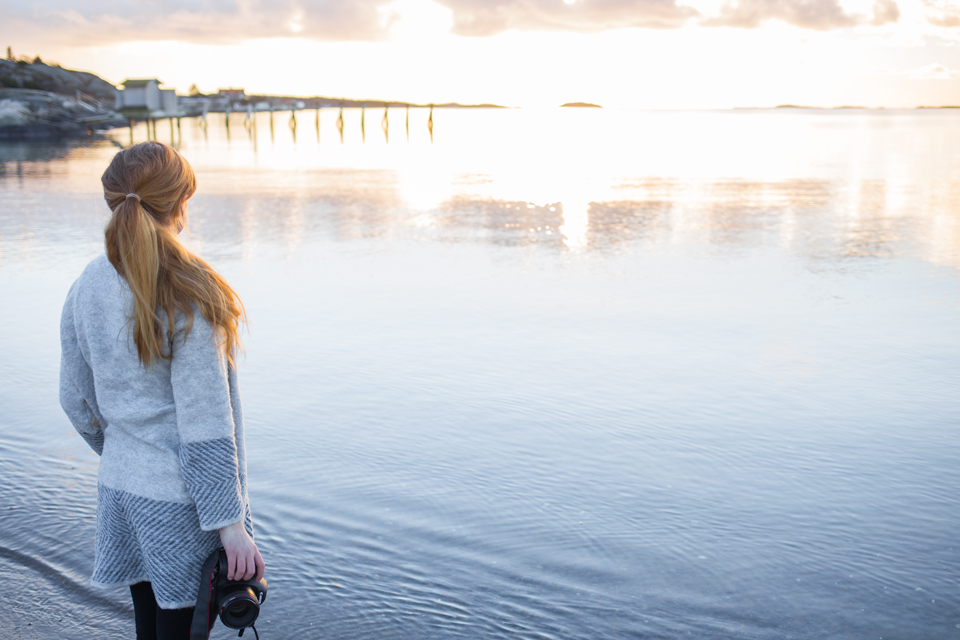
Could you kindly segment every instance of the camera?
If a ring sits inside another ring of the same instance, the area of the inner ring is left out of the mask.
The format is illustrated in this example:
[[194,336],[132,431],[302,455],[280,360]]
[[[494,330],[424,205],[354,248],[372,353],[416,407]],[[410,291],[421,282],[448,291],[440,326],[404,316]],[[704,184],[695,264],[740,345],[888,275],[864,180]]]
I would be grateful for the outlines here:
[[[255,580],[228,580],[228,561],[224,548],[219,548],[208,557],[201,570],[201,580],[191,630],[190,640],[207,640],[218,616],[226,627],[238,630],[241,637],[245,629],[253,626],[260,612],[260,606],[265,600],[267,592],[267,583],[265,579]],[[254,633],[258,636],[254,626]]]

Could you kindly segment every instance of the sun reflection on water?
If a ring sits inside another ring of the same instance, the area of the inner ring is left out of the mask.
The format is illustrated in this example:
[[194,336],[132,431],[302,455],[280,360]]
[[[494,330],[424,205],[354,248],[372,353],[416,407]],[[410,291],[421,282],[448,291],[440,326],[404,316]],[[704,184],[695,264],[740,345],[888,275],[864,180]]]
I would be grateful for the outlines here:
[[[285,126],[292,112],[209,114],[206,128],[197,120],[184,120],[176,144],[199,173],[198,211],[210,214],[194,231],[196,246],[213,243],[247,248],[274,235],[285,244],[296,244],[321,231],[343,238],[404,234],[448,240],[470,237],[485,242],[554,247],[568,251],[597,251],[631,241],[779,247],[781,251],[817,257],[846,258],[912,255],[940,264],[960,266],[960,241],[958,160],[945,151],[944,139],[960,141],[960,119],[955,114],[926,112],[642,112],[563,109],[517,110],[436,110],[433,140],[427,128],[429,109],[410,109],[410,136],[389,136],[369,124],[384,114],[384,104],[370,103],[365,137],[361,135],[362,109],[343,109],[343,142],[337,128],[338,109],[293,113],[297,129]],[[96,202],[99,174],[116,147],[129,143],[129,130],[110,132],[114,145],[84,145],[43,152],[37,146],[4,144],[0,150],[0,178],[13,192],[24,175],[43,179],[49,192],[86,194]],[[39,230],[23,233],[23,222],[6,209],[2,216],[3,252],[25,255]],[[145,140],[148,130],[141,123],[133,131],[133,140]]]

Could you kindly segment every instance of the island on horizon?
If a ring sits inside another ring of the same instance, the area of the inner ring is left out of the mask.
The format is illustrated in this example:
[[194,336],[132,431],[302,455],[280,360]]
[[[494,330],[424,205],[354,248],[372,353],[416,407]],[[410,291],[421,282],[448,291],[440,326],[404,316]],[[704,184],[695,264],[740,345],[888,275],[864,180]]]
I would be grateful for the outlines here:
[[560,104],[561,108],[565,107],[582,108],[603,108],[602,106],[597,104],[585,102],[569,102],[561,105]]

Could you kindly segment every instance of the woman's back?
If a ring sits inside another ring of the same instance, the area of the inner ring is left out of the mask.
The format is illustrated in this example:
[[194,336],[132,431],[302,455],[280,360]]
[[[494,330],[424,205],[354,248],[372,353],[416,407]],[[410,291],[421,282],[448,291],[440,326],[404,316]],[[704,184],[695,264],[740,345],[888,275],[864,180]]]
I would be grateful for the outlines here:
[[64,344],[76,344],[77,352],[64,354],[64,362],[74,372],[74,378],[95,396],[102,426],[129,432],[159,448],[176,453],[178,442],[176,431],[176,411],[170,380],[170,360],[159,359],[149,367],[142,366],[130,341],[129,321],[132,296],[130,289],[105,256],[101,255],[91,261],[71,288],[64,306],[61,329]]
[[[189,442],[187,449],[205,450],[206,455],[216,457],[215,449],[231,458],[222,462],[235,469],[241,483],[245,485],[242,413],[234,368],[217,352],[215,336],[209,323],[196,313],[188,341],[192,349],[183,340],[185,318],[177,317],[173,343],[178,359],[159,358],[146,367],[140,363],[130,335],[130,311],[133,295],[124,280],[103,254],[89,264],[68,293],[61,321],[62,367],[90,409],[105,440],[99,472],[100,481],[110,487],[161,500],[193,501],[183,477],[189,475],[189,470],[181,471],[181,446]],[[179,393],[181,419],[191,414],[202,420],[204,425],[184,424],[184,434],[180,434],[175,384]],[[219,513],[218,521],[229,518],[229,513]],[[68,402],[70,385],[63,385]],[[186,406],[192,401],[201,406]]]
[[92,584],[102,587],[131,586],[138,621],[156,618],[158,630],[171,622],[179,639],[190,617],[181,613],[168,616],[160,610],[185,609],[196,604],[202,562],[222,544],[238,576],[262,575],[264,565],[255,545],[247,489],[242,413],[233,356],[243,307],[231,288],[209,265],[180,245],[175,236],[186,222],[186,202],[197,187],[192,169],[173,149],[157,143],[145,143],[119,152],[102,178],[105,197],[114,214],[105,232],[107,253],[91,261],[69,291],[61,318],[61,404],[76,429],[101,457],[98,478],[96,554]]

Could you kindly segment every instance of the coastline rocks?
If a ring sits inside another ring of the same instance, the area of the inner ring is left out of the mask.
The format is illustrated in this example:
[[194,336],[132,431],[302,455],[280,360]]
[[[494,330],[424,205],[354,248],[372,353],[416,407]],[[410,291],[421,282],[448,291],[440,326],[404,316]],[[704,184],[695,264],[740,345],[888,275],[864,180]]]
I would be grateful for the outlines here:
[[0,59],[0,87],[7,89],[30,89],[75,96],[79,90],[87,100],[114,104],[115,86],[91,73],[64,69],[58,66],[49,66],[37,58],[31,63],[22,60],[18,61]]
[[23,125],[27,123],[29,114],[29,110],[25,104],[15,100],[5,99],[0,101],[0,127]]
[[0,139],[49,138],[75,137],[87,135],[96,130],[102,130],[125,123],[111,110],[105,110],[100,105],[87,103],[53,93],[23,89],[0,89]]
[[32,63],[24,61],[0,60],[0,139],[62,138],[88,135],[96,129],[104,129],[125,122],[113,112],[115,88],[109,83],[90,73],[68,70],[42,63],[39,58]]
[[26,89],[0,89],[0,139],[47,138],[57,138],[81,136],[124,123],[113,111],[96,102],[89,102],[50,92]]

